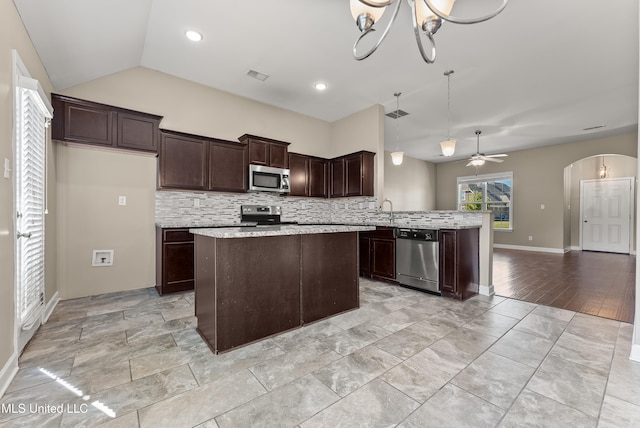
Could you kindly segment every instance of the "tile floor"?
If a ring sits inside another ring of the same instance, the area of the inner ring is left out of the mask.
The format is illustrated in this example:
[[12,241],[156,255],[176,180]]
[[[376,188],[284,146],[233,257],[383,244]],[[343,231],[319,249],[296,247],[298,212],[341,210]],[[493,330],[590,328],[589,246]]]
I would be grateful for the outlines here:
[[369,427],[388,426],[415,427],[640,427],[640,364],[629,361],[632,328],[630,324],[504,298],[477,296],[463,303],[399,287],[361,279],[361,308],[221,355],[213,355],[194,330],[193,292],[159,297],[152,288],[60,302],[48,322],[39,331],[20,358],[20,370],[0,402],[0,426],[51,427],[65,426],[146,427]]

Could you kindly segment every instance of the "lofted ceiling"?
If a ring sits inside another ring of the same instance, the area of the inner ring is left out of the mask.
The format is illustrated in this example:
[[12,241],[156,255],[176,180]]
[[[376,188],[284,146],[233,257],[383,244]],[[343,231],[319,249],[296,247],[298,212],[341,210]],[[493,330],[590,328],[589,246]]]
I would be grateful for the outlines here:
[[[348,0],[245,0],[241,2],[200,0],[13,0],[56,90],[63,89],[133,67],[143,66],[271,105],[332,122],[376,104],[384,105],[385,112],[396,110],[395,92],[401,92],[400,109],[410,114],[396,120],[385,117],[385,149],[395,151],[398,145],[409,156],[434,162],[466,158],[476,151],[475,129],[481,129],[480,150],[488,154],[638,131],[638,103],[639,13],[637,0],[611,0],[605,3],[593,0],[512,0],[502,13],[489,21],[472,25],[445,23],[436,35],[437,57],[435,64],[426,64],[420,57],[414,37],[409,6],[403,1],[397,20],[381,47],[367,60],[357,61],[352,58],[352,45],[360,34],[351,15]],[[439,143],[447,137],[447,79],[443,73],[451,68],[450,135],[458,141],[454,158],[441,157]],[[186,29],[198,30],[205,38],[194,44],[183,36]],[[262,82],[246,75],[252,69],[271,76]],[[328,83],[328,89],[318,93],[312,85],[320,80]]]

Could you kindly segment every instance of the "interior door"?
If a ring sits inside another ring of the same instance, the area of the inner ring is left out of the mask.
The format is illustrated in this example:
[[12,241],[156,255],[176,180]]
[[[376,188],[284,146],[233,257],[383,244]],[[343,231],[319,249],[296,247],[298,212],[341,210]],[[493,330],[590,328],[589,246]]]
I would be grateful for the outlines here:
[[582,231],[582,250],[621,253],[630,253],[631,233],[632,195],[632,188],[633,182],[631,178],[622,178],[618,179],[586,180],[581,181],[581,209]]

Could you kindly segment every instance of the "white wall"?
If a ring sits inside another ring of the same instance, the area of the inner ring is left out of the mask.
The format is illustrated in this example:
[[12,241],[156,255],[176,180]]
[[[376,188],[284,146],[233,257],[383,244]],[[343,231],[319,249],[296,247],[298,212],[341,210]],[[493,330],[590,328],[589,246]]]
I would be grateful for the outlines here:
[[390,152],[384,152],[384,188],[383,197],[391,200],[395,211],[429,211],[435,209],[436,168],[435,164],[422,160],[409,157],[405,155],[401,165],[394,165],[391,160]]

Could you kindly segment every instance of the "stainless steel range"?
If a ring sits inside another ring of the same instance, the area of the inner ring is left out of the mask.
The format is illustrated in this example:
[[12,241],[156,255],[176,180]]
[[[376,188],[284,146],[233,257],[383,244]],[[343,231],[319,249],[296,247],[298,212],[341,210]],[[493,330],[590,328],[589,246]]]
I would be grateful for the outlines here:
[[396,233],[396,280],[401,284],[438,294],[440,294],[439,279],[439,249],[438,230],[426,229],[411,229],[399,228]]
[[269,225],[292,224],[296,224],[295,222],[283,221],[281,219],[282,210],[280,206],[258,205],[241,205],[241,222],[246,223],[256,223],[259,225]]

